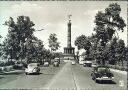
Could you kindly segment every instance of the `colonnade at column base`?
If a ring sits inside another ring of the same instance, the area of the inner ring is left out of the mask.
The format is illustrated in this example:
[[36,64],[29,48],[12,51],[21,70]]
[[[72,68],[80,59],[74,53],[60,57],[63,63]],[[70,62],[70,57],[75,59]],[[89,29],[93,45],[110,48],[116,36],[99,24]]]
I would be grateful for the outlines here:
[[64,50],[64,55],[63,53],[64,59],[68,60],[75,59],[75,55],[74,51],[75,53],[75,48],[73,47],[65,47]]

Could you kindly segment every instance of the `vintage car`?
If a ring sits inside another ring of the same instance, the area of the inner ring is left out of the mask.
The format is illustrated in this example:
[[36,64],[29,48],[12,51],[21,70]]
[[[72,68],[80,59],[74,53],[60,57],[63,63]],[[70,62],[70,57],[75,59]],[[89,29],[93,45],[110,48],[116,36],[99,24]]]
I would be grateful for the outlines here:
[[86,60],[83,64],[84,67],[91,67],[92,63],[92,61]]
[[114,75],[113,74],[108,67],[104,66],[98,66],[94,68],[93,69],[93,70],[91,74],[92,78],[95,82],[99,81],[100,82],[104,80],[105,80],[109,81],[107,80],[112,81],[114,79]]
[[60,59],[61,58],[57,57],[54,59],[54,61],[58,61],[59,65],[60,63]]
[[91,67],[93,68],[97,67],[97,64],[96,63],[92,63]]
[[53,63],[54,68],[55,67],[59,67],[59,61],[57,60],[56,59]]
[[44,67],[48,67],[49,66],[49,62],[47,62],[45,61],[43,65]]
[[31,63],[29,64],[28,65],[26,69],[25,68],[25,73],[26,75],[31,74],[39,74],[40,72],[39,64],[37,63]]
[[83,64],[84,67],[91,67],[92,63],[92,58],[88,57],[87,57],[84,59],[85,61]]
[[83,65],[85,62],[85,60],[82,60],[78,62],[80,63],[78,64]]

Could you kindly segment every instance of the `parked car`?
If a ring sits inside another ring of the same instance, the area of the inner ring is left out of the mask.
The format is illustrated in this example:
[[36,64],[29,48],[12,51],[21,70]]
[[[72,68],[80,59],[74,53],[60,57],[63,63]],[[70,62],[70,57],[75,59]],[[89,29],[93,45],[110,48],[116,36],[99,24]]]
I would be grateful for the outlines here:
[[20,62],[16,62],[13,66],[14,69],[23,69],[24,68],[24,64]]
[[80,63],[78,64],[83,65],[85,61],[85,60],[82,60],[78,62]]
[[56,59],[53,63],[54,68],[55,67],[59,67],[59,61],[57,60]]
[[86,60],[83,64],[84,67],[91,67],[92,63],[92,61]]
[[91,67],[93,68],[97,67],[97,64],[96,63],[92,63]]
[[114,75],[113,74],[108,67],[104,66],[98,66],[94,68],[91,74],[92,78],[95,82],[100,81],[100,82],[104,80],[107,80],[112,81],[114,79]]
[[54,61],[58,61],[59,65],[60,63],[60,59],[61,58],[57,57],[54,59]]
[[49,62],[44,62],[43,66],[46,67],[50,66],[49,65]]
[[39,74],[40,72],[39,64],[37,63],[31,63],[29,64],[28,65],[26,69],[25,68],[25,73],[26,75],[31,74]]
[[92,59],[93,60],[91,57],[87,57],[84,59],[85,61],[83,65],[85,67],[91,67],[92,63]]

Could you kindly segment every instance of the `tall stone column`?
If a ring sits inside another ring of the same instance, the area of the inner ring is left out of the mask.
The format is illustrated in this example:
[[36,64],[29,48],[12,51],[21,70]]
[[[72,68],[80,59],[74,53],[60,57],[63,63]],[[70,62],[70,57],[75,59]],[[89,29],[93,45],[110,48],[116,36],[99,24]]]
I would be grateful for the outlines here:
[[71,20],[69,20],[68,24],[68,28],[67,41],[67,47],[71,47]]
[[69,19],[67,25],[67,47],[64,48],[65,51],[64,54],[65,59],[69,58],[68,59],[68,61],[71,57],[72,59],[75,55],[74,54],[74,49],[76,48],[72,47],[71,42],[71,25],[72,25],[70,17],[73,15],[68,15]]

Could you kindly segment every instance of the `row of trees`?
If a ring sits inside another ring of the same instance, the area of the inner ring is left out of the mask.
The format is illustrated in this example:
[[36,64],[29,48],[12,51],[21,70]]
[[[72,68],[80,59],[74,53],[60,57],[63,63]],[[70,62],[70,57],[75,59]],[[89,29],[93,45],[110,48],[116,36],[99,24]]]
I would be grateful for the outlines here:
[[123,66],[123,60],[126,60],[126,57],[127,47],[125,47],[125,44],[123,40],[117,38],[116,35],[117,31],[121,31],[123,32],[126,25],[123,19],[120,15],[121,10],[120,5],[119,5],[116,3],[112,3],[106,8],[104,12],[99,11],[97,14],[96,13],[94,24],[95,22],[95,29],[94,27],[95,34],[92,34],[92,36],[85,37],[87,36],[83,35],[82,35],[76,38],[75,43],[75,44],[78,48],[79,49],[84,48],[87,52],[86,51],[87,56],[92,56],[92,58],[96,59],[99,63],[100,64],[106,64],[106,61],[109,61],[109,63],[114,64],[121,61]]
[[[33,28],[35,24],[32,22],[28,16],[20,16],[17,18],[17,22],[16,23],[12,17],[10,17],[9,21],[7,21],[3,24],[7,26],[8,26],[8,32],[7,36],[4,40],[1,45],[0,51],[2,56],[4,59],[20,61],[22,62],[22,60],[23,60],[28,63],[31,62],[39,62],[45,59],[48,60],[49,60],[56,55],[53,54],[55,53],[53,53],[49,50],[44,48],[44,46],[43,41],[42,41],[36,37],[34,36],[34,32],[37,31]],[[60,46],[59,45],[59,41],[58,43],[56,34],[51,34],[49,37],[49,47],[50,47],[52,51],[56,51]]]

